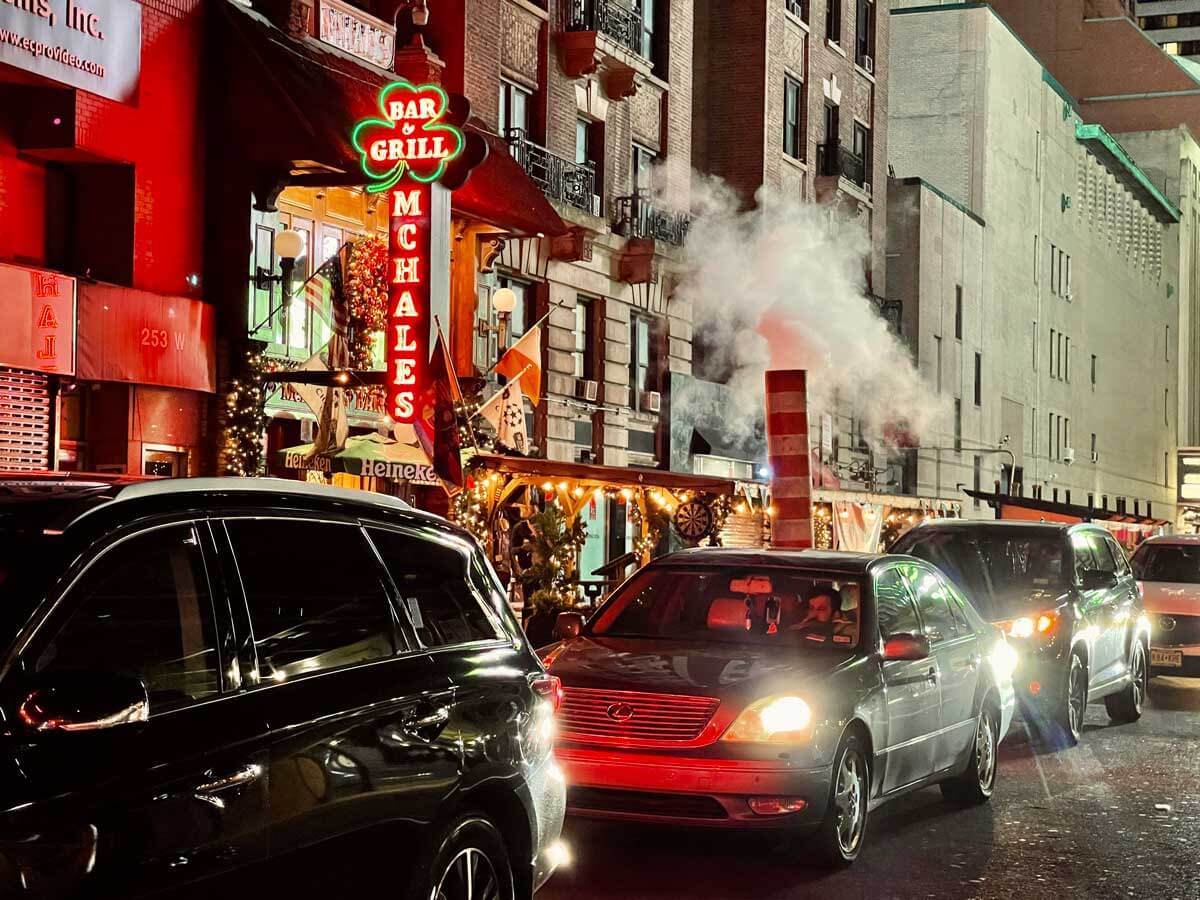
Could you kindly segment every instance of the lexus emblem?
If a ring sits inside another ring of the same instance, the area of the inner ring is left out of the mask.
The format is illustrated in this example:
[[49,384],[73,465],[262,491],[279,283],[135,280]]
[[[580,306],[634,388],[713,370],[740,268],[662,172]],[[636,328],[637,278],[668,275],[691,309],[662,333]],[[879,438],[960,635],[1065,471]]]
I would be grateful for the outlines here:
[[609,718],[617,722],[626,722],[634,718],[635,710],[629,703],[620,702],[608,706],[606,712]]
[[1162,631],[1169,632],[1175,630],[1177,624],[1176,619],[1170,616],[1164,615],[1159,617],[1159,626]]

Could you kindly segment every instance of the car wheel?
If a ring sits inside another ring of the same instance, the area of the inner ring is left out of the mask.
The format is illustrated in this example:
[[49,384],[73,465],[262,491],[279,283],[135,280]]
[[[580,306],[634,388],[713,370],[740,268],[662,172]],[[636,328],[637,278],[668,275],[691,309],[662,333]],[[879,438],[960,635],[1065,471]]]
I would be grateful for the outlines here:
[[989,705],[985,705],[980,713],[974,742],[967,766],[963,773],[941,784],[942,793],[948,800],[968,804],[980,804],[988,801],[993,794],[997,775],[998,719],[994,709]]
[[421,866],[409,895],[414,900],[515,900],[513,872],[504,842],[497,828],[483,816],[471,813],[460,817],[443,830],[431,856],[426,856],[427,863]]
[[815,848],[822,861],[834,866],[847,866],[854,862],[862,847],[866,832],[869,802],[869,772],[863,745],[857,736],[851,734],[844,737],[835,756],[829,806],[815,836]]
[[1065,692],[1056,722],[1069,746],[1077,744],[1082,735],[1082,728],[1088,700],[1088,672],[1082,658],[1078,653],[1073,652],[1070,658]]
[[1119,693],[1105,698],[1106,709],[1111,720],[1120,723],[1130,723],[1140,719],[1147,693],[1148,677],[1148,668],[1145,650],[1140,640],[1134,640],[1132,647],[1130,666],[1131,680],[1129,685]]

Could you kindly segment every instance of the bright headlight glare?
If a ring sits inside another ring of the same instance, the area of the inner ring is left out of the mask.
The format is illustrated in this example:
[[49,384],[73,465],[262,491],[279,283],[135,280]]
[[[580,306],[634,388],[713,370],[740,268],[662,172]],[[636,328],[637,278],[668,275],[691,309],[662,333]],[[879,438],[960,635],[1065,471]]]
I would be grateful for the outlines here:
[[1027,638],[1033,635],[1035,628],[1035,624],[1032,618],[1027,617],[1023,617],[1015,620],[1011,623],[1008,632],[1011,637],[1020,638]]
[[989,654],[989,662],[998,678],[1005,679],[1010,678],[1017,667],[1019,660],[1019,655],[1013,647],[1005,642],[1000,641],[993,648]]
[[812,713],[810,707],[803,699],[793,696],[783,696],[763,699],[747,707],[723,736],[724,740],[765,743],[794,741],[805,737],[812,722]]

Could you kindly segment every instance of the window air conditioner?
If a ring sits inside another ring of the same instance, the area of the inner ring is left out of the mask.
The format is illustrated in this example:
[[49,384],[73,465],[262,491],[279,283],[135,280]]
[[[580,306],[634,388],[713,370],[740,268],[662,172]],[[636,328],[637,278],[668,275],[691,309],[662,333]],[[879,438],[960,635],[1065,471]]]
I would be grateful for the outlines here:
[[1065,464],[1070,465],[1074,463],[1075,459],[1075,449],[1068,447],[1063,449],[1062,459]]
[[639,409],[642,411],[654,414],[658,414],[661,409],[661,393],[654,391],[645,391],[640,394]]
[[580,378],[576,380],[576,397],[587,402],[596,402],[598,394],[598,383],[594,380]]
[[603,213],[603,200],[601,195],[595,194],[592,197],[592,215],[598,217],[602,217]]
[[1099,455],[1098,451],[1091,451],[1091,463],[1098,463],[1099,459]]
[[863,59],[863,67],[867,73],[874,75],[875,69],[873,56],[866,55]]

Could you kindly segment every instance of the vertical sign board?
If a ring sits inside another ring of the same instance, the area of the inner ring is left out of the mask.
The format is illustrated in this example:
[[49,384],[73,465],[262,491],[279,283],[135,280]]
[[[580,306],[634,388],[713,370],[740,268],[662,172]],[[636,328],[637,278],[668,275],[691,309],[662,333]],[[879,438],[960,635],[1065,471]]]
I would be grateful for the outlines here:
[[351,134],[368,180],[367,192],[390,191],[389,280],[389,320],[385,350],[387,362],[387,412],[396,423],[412,424],[418,416],[415,399],[424,386],[429,356],[432,185],[442,176],[448,163],[461,154],[466,140],[459,129],[443,122],[448,106],[448,95],[437,85],[414,85],[401,79],[382,88],[378,99],[382,117],[360,120]]

